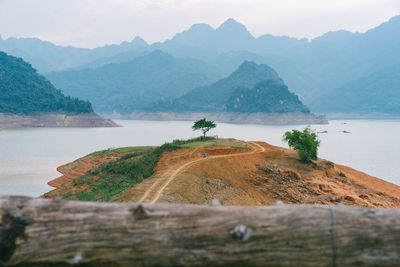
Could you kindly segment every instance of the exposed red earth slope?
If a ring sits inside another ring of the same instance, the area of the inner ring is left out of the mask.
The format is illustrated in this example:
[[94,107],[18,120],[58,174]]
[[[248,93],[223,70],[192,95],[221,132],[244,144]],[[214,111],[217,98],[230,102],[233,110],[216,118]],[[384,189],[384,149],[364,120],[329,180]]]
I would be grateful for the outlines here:
[[[300,162],[295,151],[270,145],[263,142],[243,142],[248,148],[236,148],[228,146],[220,147],[200,147],[176,150],[171,152],[164,152],[155,168],[153,175],[120,194],[116,201],[124,202],[179,203],[207,204],[213,199],[219,199],[223,205],[267,205],[274,204],[278,201],[285,203],[297,203],[342,204],[368,207],[391,208],[400,208],[400,187],[390,183],[344,166],[320,159],[313,164],[305,164]],[[92,158],[88,156],[64,166],[60,170],[65,176],[48,183],[59,188],[45,195],[45,197],[55,197],[62,194],[62,188],[68,188],[76,186],[72,180],[101,163],[114,159],[105,157]],[[90,188],[77,188],[77,190],[90,190]],[[204,153],[208,153],[208,157],[203,157]],[[80,167],[74,169],[77,163]]]

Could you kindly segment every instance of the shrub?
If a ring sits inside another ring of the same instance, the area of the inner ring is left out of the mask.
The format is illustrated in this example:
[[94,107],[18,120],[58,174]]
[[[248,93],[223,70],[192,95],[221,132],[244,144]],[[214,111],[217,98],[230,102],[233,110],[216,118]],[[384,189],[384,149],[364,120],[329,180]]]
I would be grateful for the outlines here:
[[288,142],[289,147],[297,151],[301,161],[307,163],[317,159],[317,151],[320,144],[316,133],[308,127],[302,131],[294,130],[286,132],[283,137],[284,141]]

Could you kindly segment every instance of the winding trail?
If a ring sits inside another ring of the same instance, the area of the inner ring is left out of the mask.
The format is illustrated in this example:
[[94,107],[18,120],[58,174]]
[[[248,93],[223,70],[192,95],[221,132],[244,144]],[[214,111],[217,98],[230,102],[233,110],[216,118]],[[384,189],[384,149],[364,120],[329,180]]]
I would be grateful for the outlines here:
[[[145,191],[143,195],[137,202],[145,202],[154,203],[158,201],[162,195],[163,192],[179,173],[187,167],[193,164],[199,162],[219,158],[223,158],[239,156],[265,152],[265,148],[255,142],[247,142],[252,148],[252,150],[248,152],[244,152],[232,154],[223,155],[209,156],[205,158],[201,158],[189,161],[181,165],[171,167],[168,171],[162,174],[160,178],[159,178]],[[146,201],[150,196],[151,194],[150,200]]]

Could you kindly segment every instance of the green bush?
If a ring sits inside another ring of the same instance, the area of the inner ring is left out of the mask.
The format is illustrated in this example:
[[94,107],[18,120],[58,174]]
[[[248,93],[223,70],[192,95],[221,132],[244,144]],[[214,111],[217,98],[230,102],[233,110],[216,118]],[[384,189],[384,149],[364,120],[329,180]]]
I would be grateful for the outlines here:
[[283,137],[284,141],[288,142],[289,147],[297,151],[301,161],[307,163],[311,162],[313,160],[317,160],[317,152],[320,142],[316,133],[308,127],[302,131],[294,130],[286,132]]

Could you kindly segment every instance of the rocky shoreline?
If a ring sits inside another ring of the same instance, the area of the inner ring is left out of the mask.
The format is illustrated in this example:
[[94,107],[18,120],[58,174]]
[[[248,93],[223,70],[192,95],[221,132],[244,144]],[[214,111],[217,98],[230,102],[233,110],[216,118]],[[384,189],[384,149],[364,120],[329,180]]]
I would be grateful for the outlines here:
[[20,115],[12,114],[0,113],[0,129],[9,128],[37,127],[117,127],[121,126],[109,119],[106,119],[94,113],[89,113],[76,115],[58,114],[51,113],[47,114],[27,115]]
[[210,120],[221,122],[232,123],[255,124],[277,125],[298,124],[327,124],[328,122],[327,118],[323,115],[316,114],[294,113],[276,114],[278,113],[239,113],[233,112],[211,113],[179,113],[157,112],[141,112],[129,116],[129,119],[140,120],[173,121],[171,120],[192,121],[205,117]]

